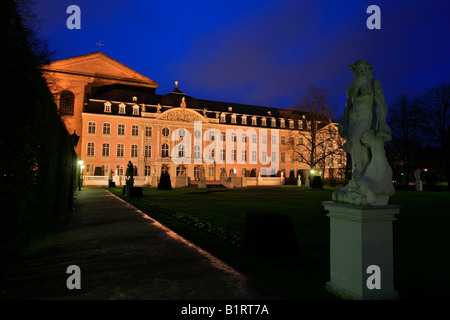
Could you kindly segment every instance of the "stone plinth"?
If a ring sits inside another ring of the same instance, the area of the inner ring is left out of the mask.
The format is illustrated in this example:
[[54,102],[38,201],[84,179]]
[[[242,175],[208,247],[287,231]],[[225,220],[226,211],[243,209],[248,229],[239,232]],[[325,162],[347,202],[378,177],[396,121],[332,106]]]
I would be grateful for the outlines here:
[[[393,285],[393,239],[392,222],[397,219],[393,216],[399,213],[399,206],[389,205],[371,206],[359,206],[328,201],[323,203],[324,207],[329,213],[326,215],[330,217],[330,280],[327,284],[327,289],[337,295],[347,299],[371,300],[382,299],[394,299],[398,296]],[[368,267],[374,265],[379,267],[380,288],[368,288],[367,279],[372,276],[372,272],[368,272]]]

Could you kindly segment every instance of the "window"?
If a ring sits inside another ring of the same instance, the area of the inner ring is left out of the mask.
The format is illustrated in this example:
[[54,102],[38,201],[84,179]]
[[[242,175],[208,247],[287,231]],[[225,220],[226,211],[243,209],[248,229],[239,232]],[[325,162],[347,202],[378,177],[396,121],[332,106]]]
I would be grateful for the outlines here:
[[232,132],[231,135],[231,140],[232,142],[236,142],[237,140],[237,136],[235,132]]
[[242,162],[246,162],[247,160],[247,151],[246,150],[242,150]]
[[215,170],[213,166],[210,166],[209,169],[209,175],[210,177],[214,177],[215,173]]
[[145,135],[147,137],[151,137],[152,135],[152,127],[150,126],[146,126]]
[[184,156],[184,146],[181,144],[179,144],[178,147],[178,156],[179,158],[183,158]]
[[88,134],[95,134],[96,130],[96,123],[92,121],[91,120],[88,124]]
[[109,157],[110,153],[110,147],[109,143],[103,143],[102,146],[102,156],[105,157]]
[[162,131],[163,136],[167,137],[168,136],[170,131],[169,130],[168,128],[163,128]]
[[117,144],[117,157],[124,157],[124,144]]
[[271,125],[272,127],[276,127],[276,120],[277,119],[273,118],[271,120]]
[[231,117],[231,123],[236,123],[236,114],[233,114]]
[[262,144],[267,144],[267,135],[266,134],[262,134]]
[[131,157],[138,157],[138,145],[134,144],[132,145],[131,146]]
[[86,174],[88,175],[93,174],[94,170],[94,168],[93,164],[87,164],[86,167]]
[[264,151],[262,153],[262,160],[261,158],[262,163],[266,163],[267,161],[267,153],[268,152]]
[[166,158],[169,157],[169,148],[168,144],[164,143],[162,146],[162,155],[161,153],[162,158]]
[[257,151],[252,151],[252,162],[255,163],[257,162]]
[[277,143],[277,137],[274,133],[272,136],[271,134],[271,143],[272,145],[276,145]]
[[133,110],[132,114],[135,115],[139,115],[139,106],[135,104],[134,106],[133,104]]
[[257,144],[257,134],[252,134],[252,144]]
[[293,120],[289,120],[289,128],[292,128],[293,130],[294,126],[294,121]]
[[281,142],[280,140],[281,145],[285,145],[286,143],[286,137],[285,136],[281,136]]
[[105,164],[103,164],[102,167],[103,175],[109,175],[109,165]]
[[134,124],[133,126],[132,124],[132,136],[138,136],[139,134],[139,129],[138,125]]
[[261,120],[262,122],[262,126],[266,126],[266,118],[262,118]]
[[209,130],[209,139],[210,141],[214,141],[215,137],[215,131],[211,130]]
[[201,131],[199,130],[195,130],[194,133],[194,138],[196,139],[200,139],[201,137]]
[[124,173],[123,165],[120,165],[120,164],[116,166],[116,174],[122,176]]
[[222,122],[226,122],[226,114],[224,113],[222,113],[220,119],[221,117],[220,121]]
[[247,124],[247,116],[242,116],[241,119],[241,123],[243,124]]
[[66,90],[61,92],[60,97],[59,106],[60,106],[59,110],[62,115],[74,115],[74,94],[70,91]]
[[257,118],[256,117],[252,117],[252,125],[256,125],[257,123]]
[[246,133],[242,133],[242,143],[247,143],[247,134]]
[[147,158],[151,158],[151,147],[150,145],[146,145],[145,148],[145,155],[143,155]]
[[125,114],[126,112],[126,105],[124,103],[120,103],[122,104],[119,104],[119,113],[121,114]]
[[195,145],[194,148],[194,159],[201,159],[201,147],[199,145]]
[[111,103],[109,102],[105,102],[104,105],[104,112],[110,113],[111,111]]
[[95,144],[92,142],[88,142],[87,147],[87,156],[94,156],[95,154]]
[[231,159],[232,161],[236,161],[237,157],[237,151],[236,150],[232,150]]
[[281,152],[280,157],[280,159],[281,163],[285,163],[285,152]]
[[149,165],[145,165],[145,169],[144,169],[145,171],[144,172],[145,176],[151,176],[151,166]]
[[220,149],[220,159],[223,161],[227,160],[226,159],[226,154],[225,149]]
[[118,135],[125,135],[125,124],[119,124],[118,127]]
[[103,134],[109,135],[111,132],[110,127],[111,129],[111,127],[110,123],[104,123],[103,126]]
[[284,128],[285,126],[285,120],[284,119],[280,119],[280,127]]
[[278,162],[277,159],[277,152],[273,151],[271,154],[271,161],[272,163],[276,162],[274,163]]
[[178,131],[179,138],[180,137],[184,137],[185,135],[185,130],[182,128],[181,127]]
[[226,133],[225,132],[221,132],[221,141],[226,141]]
[[170,169],[168,165],[164,164],[163,164],[161,168],[161,173],[168,173]]

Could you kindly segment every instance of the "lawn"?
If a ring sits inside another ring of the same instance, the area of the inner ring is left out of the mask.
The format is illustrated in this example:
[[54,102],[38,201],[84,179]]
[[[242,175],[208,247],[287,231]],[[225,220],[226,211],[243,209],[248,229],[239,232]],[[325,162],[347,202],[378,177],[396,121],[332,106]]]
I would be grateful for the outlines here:
[[[333,299],[324,289],[325,282],[329,281],[329,220],[321,203],[330,200],[333,188],[315,189],[301,187],[288,186],[284,187],[243,189],[204,189],[186,188],[164,191],[145,187],[143,199],[127,199],[148,214],[243,272],[262,280],[280,291],[286,298],[299,299]],[[449,283],[450,278],[447,274],[450,264],[447,252],[450,241],[448,208],[450,204],[450,192],[426,192],[398,191],[389,203],[402,205],[398,219],[394,224],[394,267],[396,288],[400,293],[400,299],[420,299],[449,297],[444,284]],[[221,227],[231,232],[244,233],[246,213],[276,212],[288,215],[292,220],[299,249],[299,257],[280,259],[269,259],[247,253],[244,249],[201,231],[205,222]],[[193,226],[189,226],[172,217],[167,216],[167,210],[172,213],[176,212],[197,219]],[[121,195],[121,190],[115,189],[116,194]]]

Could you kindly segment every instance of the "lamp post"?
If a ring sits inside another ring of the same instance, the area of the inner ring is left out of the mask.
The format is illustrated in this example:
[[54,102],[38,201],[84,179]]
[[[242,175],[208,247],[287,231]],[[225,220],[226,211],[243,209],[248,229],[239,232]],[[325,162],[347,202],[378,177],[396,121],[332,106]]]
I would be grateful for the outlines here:
[[71,171],[70,184],[70,188],[68,206],[69,211],[74,211],[73,203],[74,189],[74,163],[76,156],[76,154],[75,149],[78,143],[79,139],[79,137],[74,130],[73,135],[69,136],[69,140],[71,147]]
[[78,190],[81,191],[81,187],[83,182],[83,168],[84,170],[83,160],[79,160],[78,163],[80,167],[79,184],[78,182],[79,188]]

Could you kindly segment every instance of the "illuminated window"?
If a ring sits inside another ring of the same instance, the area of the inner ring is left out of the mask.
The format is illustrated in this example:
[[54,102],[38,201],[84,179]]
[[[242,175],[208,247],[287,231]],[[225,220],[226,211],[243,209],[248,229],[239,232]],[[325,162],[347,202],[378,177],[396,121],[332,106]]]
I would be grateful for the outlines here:
[[145,135],[147,137],[151,137],[152,135],[152,127],[150,126],[146,126]]
[[222,122],[226,122],[226,115],[227,114],[223,113],[222,112],[220,121]]
[[116,174],[122,176],[124,173],[123,165],[120,165],[120,164],[116,166]]
[[257,123],[257,118],[256,117],[252,117],[252,125],[256,125]]
[[102,156],[105,157],[109,157],[110,153],[110,147],[109,143],[103,143],[102,146]]
[[135,115],[139,115],[139,106],[137,105],[133,105],[133,110],[132,114]]
[[231,123],[236,123],[236,114],[233,114],[231,117]]
[[74,115],[74,94],[70,91],[66,90],[61,92],[60,97],[59,106],[60,106],[59,110],[62,115]]
[[261,119],[262,123],[262,126],[266,126],[266,118],[265,117]]
[[162,158],[166,158],[169,157],[169,148],[168,144],[164,143],[162,146]]
[[125,135],[125,124],[118,124],[118,135]]
[[92,142],[88,142],[87,147],[87,156],[94,156],[95,154],[95,144]]
[[150,158],[151,156],[151,147],[150,145],[146,145],[145,148],[144,153],[145,151],[145,155],[143,155],[147,158]]
[[252,163],[256,163],[257,161],[257,151],[254,151],[253,149],[252,154]]
[[111,103],[109,102],[105,102],[104,105],[104,112],[110,113],[111,111]]
[[195,145],[194,148],[194,159],[201,159],[201,147],[199,145]]
[[103,126],[103,134],[109,135],[111,132],[111,127],[110,123],[104,123]]
[[131,146],[131,157],[138,157],[138,145],[134,144],[132,145]]
[[124,144],[117,144],[117,157],[124,157]]
[[125,114],[126,112],[126,105],[124,103],[120,103],[122,104],[119,104],[119,113],[121,114]]
[[139,134],[139,129],[138,125],[134,124],[133,126],[132,124],[132,136],[138,136]]
[[90,121],[88,124],[88,134],[95,134],[96,130],[96,123],[94,121]]
[[246,150],[242,150],[242,162],[246,162],[247,160],[247,151]]
[[272,127],[276,127],[276,120],[277,119],[273,118],[271,120],[271,125]]
[[241,121],[242,124],[247,124],[247,116],[243,115],[245,116],[242,116]]
[[284,128],[285,126],[285,120],[284,119],[280,119],[280,127]]

